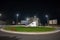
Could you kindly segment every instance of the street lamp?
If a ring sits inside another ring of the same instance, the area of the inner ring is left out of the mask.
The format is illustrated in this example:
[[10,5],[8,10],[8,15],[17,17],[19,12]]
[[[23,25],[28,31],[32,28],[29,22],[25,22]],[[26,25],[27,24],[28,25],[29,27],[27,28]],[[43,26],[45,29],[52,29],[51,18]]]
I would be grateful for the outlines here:
[[18,24],[18,20],[19,14],[16,14],[17,19],[17,23],[15,24]]
[[47,23],[49,26],[49,17],[46,13],[45,17],[47,18]]
[[0,12],[0,21],[1,19],[2,14]]
[[29,23],[30,18],[28,16],[26,19],[27,22],[26,25],[30,24]]

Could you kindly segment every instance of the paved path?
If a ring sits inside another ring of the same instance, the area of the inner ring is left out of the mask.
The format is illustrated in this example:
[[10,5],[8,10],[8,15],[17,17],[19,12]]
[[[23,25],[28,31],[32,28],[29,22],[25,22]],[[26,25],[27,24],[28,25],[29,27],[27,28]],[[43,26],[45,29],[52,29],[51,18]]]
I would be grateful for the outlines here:
[[[48,34],[40,35],[28,35],[16,34],[11,34],[3,32],[0,31],[0,40],[2,39],[3,40],[3,39],[6,40],[4,39],[9,40],[16,40],[14,39],[23,40],[60,40],[60,32],[52,34]],[[60,28],[56,28],[59,29],[60,31]],[[12,38],[9,38],[10,37]]]

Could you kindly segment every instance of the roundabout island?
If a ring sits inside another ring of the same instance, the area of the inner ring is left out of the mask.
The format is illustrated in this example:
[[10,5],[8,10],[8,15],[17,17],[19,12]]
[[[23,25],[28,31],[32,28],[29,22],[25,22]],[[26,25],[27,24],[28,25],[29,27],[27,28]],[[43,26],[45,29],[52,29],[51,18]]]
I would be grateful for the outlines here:
[[35,34],[33,35],[38,34],[49,34],[59,32],[60,30],[56,30],[56,28],[55,27],[47,26],[40,26],[32,27],[28,26],[30,27],[24,26],[10,26],[8,27],[8,26],[0,29],[0,30],[4,32],[17,34]]

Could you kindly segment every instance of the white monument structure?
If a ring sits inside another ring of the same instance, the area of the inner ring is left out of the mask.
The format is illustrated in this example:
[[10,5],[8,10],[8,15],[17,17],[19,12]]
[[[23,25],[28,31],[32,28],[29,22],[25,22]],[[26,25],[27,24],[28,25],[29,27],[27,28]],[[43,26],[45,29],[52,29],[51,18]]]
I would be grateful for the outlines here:
[[27,25],[28,26],[37,26],[35,21],[33,21],[33,22]]
[[32,26],[30,27],[34,26],[38,26],[38,19],[35,15],[32,19],[34,19],[30,21],[33,21],[26,26]]

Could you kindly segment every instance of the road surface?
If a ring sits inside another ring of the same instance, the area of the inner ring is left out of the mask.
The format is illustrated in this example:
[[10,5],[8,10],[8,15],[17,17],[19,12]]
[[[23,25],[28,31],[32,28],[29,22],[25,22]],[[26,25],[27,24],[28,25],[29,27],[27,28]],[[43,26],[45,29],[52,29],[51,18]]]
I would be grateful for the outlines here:
[[[4,39],[9,40],[16,40],[14,39],[21,40],[60,40],[60,32],[52,34],[48,34],[38,35],[30,35],[18,34],[11,34],[3,32],[0,31],[0,40],[4,40],[2,39],[6,40]],[[10,38],[9,39],[9,37],[10,37]]]

